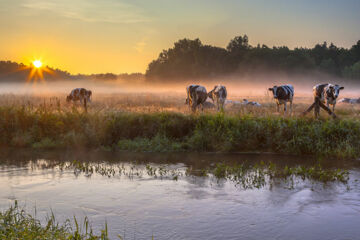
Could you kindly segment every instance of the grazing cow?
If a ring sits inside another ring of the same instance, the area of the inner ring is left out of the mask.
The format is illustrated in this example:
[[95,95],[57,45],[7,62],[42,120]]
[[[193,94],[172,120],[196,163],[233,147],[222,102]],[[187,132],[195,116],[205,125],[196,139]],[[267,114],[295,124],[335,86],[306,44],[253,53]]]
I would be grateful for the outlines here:
[[215,103],[216,103],[218,111],[219,109],[223,110],[224,104],[227,97],[227,91],[225,86],[220,85],[216,85],[213,90],[212,90],[208,93],[208,97]]
[[66,101],[69,102],[71,101],[75,103],[76,101],[80,101],[81,104],[84,105],[85,110],[87,110],[87,103],[90,102],[91,102],[92,91],[91,90],[87,90],[83,88],[74,88],[68,96],[67,95]]
[[345,98],[341,99],[337,102],[341,103],[345,103],[356,104],[360,104],[360,98],[350,99],[352,98]]
[[[338,98],[340,90],[342,90],[345,88],[335,84],[335,85],[327,83],[325,84],[319,84],[313,87],[314,99],[318,98],[321,102],[325,104],[325,101],[327,106],[329,109],[329,105],[333,105],[333,110],[332,110],[334,113],[337,98]],[[319,109],[315,111],[315,112],[316,117],[319,113]]]
[[204,104],[207,98],[207,92],[205,87],[198,85],[194,85],[194,84],[187,87],[186,86],[187,98],[185,104],[188,104],[191,108],[193,112],[195,112],[198,106],[201,105],[203,110]]
[[253,101],[248,101],[247,99],[243,99],[243,102],[241,104],[245,105],[249,105],[259,107],[261,106],[261,104],[257,102]]
[[292,113],[292,105],[294,94],[294,88],[292,85],[288,84],[287,85],[275,86],[272,88],[267,89],[270,91],[272,91],[274,99],[276,100],[277,107],[277,111],[279,112],[279,108],[281,104],[284,104],[284,115],[287,111],[287,102],[290,102],[290,113]]

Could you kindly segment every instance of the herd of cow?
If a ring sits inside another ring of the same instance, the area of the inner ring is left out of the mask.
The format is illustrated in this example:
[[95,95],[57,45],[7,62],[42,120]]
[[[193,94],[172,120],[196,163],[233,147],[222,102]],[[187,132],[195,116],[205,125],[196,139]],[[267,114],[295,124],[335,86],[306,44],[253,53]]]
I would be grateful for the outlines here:
[[[219,85],[215,86],[208,94],[205,87],[200,85],[190,85],[186,88],[187,96],[186,102],[194,113],[200,105],[203,109],[203,105],[208,97],[217,105],[217,109],[220,110],[224,108],[224,104],[226,100],[227,96],[227,91],[225,86]],[[332,105],[334,112],[337,99],[339,95],[340,90],[345,88],[336,84],[335,85],[328,83],[326,84],[319,84],[314,86],[313,90],[314,98],[314,103],[318,99],[322,104],[327,103],[327,109],[329,109],[329,105]],[[290,113],[292,113],[292,107],[294,95],[294,87],[289,84],[285,84],[287,85],[275,86],[274,87],[267,89],[272,92],[272,93],[277,105],[277,111],[279,112],[280,105],[284,105],[284,113],[287,113],[287,104],[289,101],[290,107]],[[357,99],[342,99],[342,102],[353,102]],[[315,107],[315,115],[318,116],[320,108]],[[249,103],[245,98],[246,103]]]
[[[224,109],[224,104],[227,102],[235,102],[233,101],[227,100],[227,90],[225,86],[217,85],[208,93],[204,86],[192,84],[186,87],[187,98],[185,104],[189,105],[189,106],[194,113],[200,106],[203,111],[207,98],[210,98],[216,106],[219,111]],[[313,87],[314,100],[314,104],[318,101],[322,106],[326,103],[327,107],[323,106],[330,114],[331,111],[328,106],[332,105],[332,111],[334,111],[337,100],[340,90],[344,90],[344,87],[334,84],[327,83],[325,84],[319,84]],[[287,114],[287,103],[290,103],[290,113],[292,113],[292,107],[294,95],[294,87],[289,84],[274,87],[267,89],[272,92],[272,93],[277,105],[277,111],[279,111],[280,105],[284,105],[284,113]],[[87,110],[87,103],[91,102],[92,92],[83,88],[77,88],[72,90],[70,94],[67,97],[67,102],[74,102],[79,101]],[[360,99],[343,98],[338,102],[355,103],[360,103]],[[260,106],[260,104],[255,102],[249,102],[245,98],[243,104]],[[315,106],[315,116],[318,116],[320,108]]]

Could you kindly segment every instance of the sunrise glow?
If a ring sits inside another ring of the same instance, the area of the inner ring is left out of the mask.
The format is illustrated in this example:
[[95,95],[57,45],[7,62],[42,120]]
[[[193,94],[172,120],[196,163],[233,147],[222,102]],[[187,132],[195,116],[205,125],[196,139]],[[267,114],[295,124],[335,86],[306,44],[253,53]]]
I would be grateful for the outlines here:
[[34,62],[33,60],[33,65],[35,68],[39,68],[42,67],[42,62],[39,60],[35,60]]

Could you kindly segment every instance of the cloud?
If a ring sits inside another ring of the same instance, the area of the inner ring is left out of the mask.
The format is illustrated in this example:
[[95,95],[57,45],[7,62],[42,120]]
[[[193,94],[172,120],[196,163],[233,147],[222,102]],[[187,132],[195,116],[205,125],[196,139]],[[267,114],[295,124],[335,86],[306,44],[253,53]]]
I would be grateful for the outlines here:
[[133,23],[148,22],[152,20],[145,16],[141,9],[137,8],[136,6],[124,3],[117,0],[75,0],[25,0],[21,6],[27,9],[33,10],[50,12],[62,17],[87,22],[123,23]]
[[134,47],[137,52],[142,53],[146,45],[145,39],[144,39],[141,41],[136,43],[135,47]]

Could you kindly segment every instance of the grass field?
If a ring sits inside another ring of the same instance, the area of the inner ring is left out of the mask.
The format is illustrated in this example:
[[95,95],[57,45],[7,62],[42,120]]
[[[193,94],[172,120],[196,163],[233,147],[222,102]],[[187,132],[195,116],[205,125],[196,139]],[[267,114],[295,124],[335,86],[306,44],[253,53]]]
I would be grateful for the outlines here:
[[[80,106],[74,106],[65,102],[65,95],[54,96],[0,95],[0,145],[12,147],[51,148],[73,148],[82,147],[137,151],[197,151],[240,152],[244,151],[320,155],[338,158],[355,158],[360,156],[360,109],[355,106],[338,104],[336,111],[338,120],[332,119],[324,113],[320,120],[313,119],[312,113],[303,118],[301,114],[311,103],[311,97],[295,98],[294,111],[293,116],[285,116],[281,113],[276,113],[275,104],[269,96],[250,98],[261,103],[262,107],[240,106],[227,107],[224,113],[218,113],[212,109],[207,109],[203,113],[191,114],[188,108],[184,103],[184,96],[180,94],[167,95],[146,93],[142,94],[128,94],[98,95],[94,97],[87,114]],[[235,96],[230,100],[240,100],[247,97]]]

